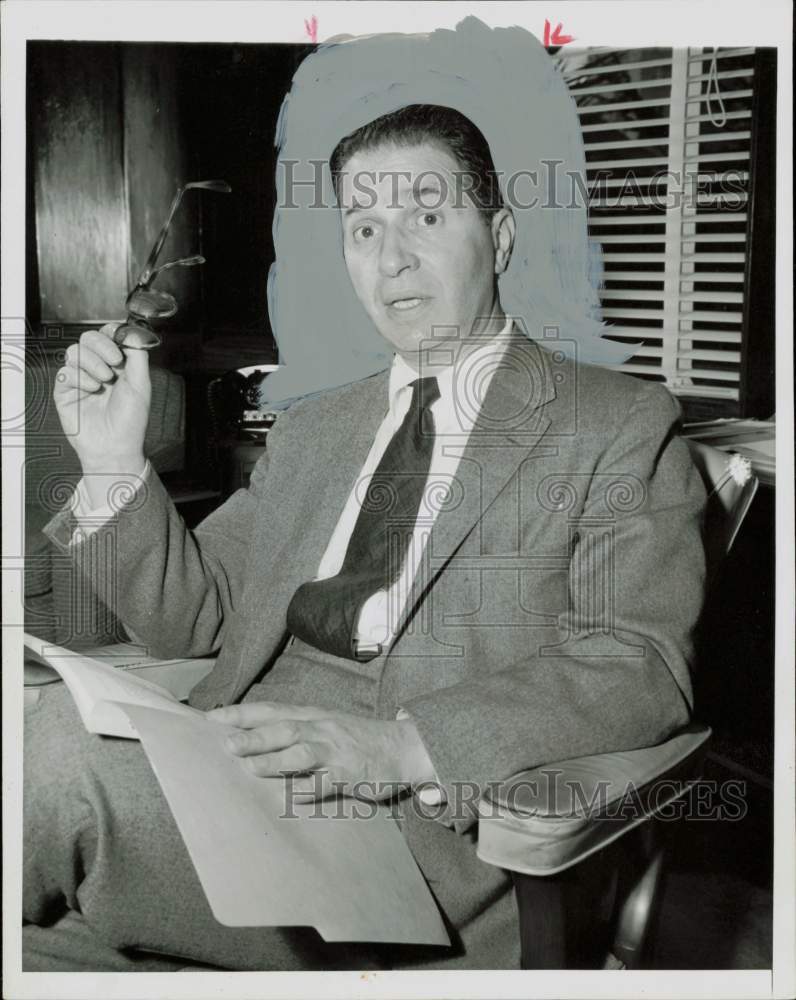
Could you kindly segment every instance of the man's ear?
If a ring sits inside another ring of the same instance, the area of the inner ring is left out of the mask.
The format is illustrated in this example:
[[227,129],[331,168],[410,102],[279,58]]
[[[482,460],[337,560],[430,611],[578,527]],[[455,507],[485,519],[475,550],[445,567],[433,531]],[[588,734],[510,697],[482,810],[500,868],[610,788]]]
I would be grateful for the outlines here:
[[509,208],[502,208],[492,216],[491,229],[493,244],[495,251],[495,260],[494,269],[496,274],[501,274],[506,270],[510,261],[516,230],[513,214]]

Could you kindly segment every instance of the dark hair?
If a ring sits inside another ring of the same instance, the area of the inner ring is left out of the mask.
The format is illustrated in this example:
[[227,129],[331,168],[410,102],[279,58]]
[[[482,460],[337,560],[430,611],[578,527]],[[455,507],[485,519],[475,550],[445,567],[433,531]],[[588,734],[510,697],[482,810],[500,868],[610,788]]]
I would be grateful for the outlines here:
[[487,220],[503,206],[495,169],[489,147],[482,133],[465,115],[448,107],[428,104],[413,104],[384,115],[361,127],[340,140],[331,155],[330,165],[335,191],[339,199],[339,181],[345,164],[357,153],[384,145],[410,146],[429,142],[445,148],[456,161],[462,173],[462,192],[468,196]]

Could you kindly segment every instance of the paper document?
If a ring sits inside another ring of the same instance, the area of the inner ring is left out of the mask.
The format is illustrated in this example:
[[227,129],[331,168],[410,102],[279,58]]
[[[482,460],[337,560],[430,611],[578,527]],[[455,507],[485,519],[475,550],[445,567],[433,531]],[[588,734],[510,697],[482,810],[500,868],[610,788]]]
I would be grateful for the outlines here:
[[171,692],[145,679],[116,669],[91,658],[47,642],[25,633],[25,646],[47,662],[64,681],[69,689],[87,731],[91,733],[136,739],[138,735],[132,726],[128,716],[119,710],[119,703],[124,702],[163,709],[172,713],[203,716],[198,711],[180,703]]
[[200,717],[167,718],[160,710],[140,706],[122,706],[138,734],[163,790],[216,919],[228,926],[314,926],[325,940],[447,944],[451,943],[435,902],[388,808],[350,799],[304,804],[290,803],[288,782],[283,778],[260,779],[223,748],[222,741],[229,729]]
[[[148,654],[144,646],[131,642],[124,642],[83,650],[80,655],[118,669],[132,671],[138,676],[146,679],[169,691],[179,700],[187,700],[191,690],[212,670],[216,657],[165,659],[156,658]],[[24,660],[24,681],[26,689],[62,680],[59,673],[50,666],[45,659],[26,645]],[[57,648],[31,636],[27,638],[47,649]]]

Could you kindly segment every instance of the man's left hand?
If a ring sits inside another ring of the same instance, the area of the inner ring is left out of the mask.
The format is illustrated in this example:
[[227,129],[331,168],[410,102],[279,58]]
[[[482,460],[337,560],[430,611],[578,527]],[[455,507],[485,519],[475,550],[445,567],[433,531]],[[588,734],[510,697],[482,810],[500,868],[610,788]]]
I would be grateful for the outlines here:
[[434,779],[434,768],[413,722],[376,719],[313,707],[264,702],[250,702],[212,710],[206,714],[212,720],[237,727],[240,731],[227,737],[226,746],[232,754],[246,759],[246,765],[259,777],[292,776],[292,793],[297,801],[308,801],[343,794],[371,800],[388,799],[403,787]]

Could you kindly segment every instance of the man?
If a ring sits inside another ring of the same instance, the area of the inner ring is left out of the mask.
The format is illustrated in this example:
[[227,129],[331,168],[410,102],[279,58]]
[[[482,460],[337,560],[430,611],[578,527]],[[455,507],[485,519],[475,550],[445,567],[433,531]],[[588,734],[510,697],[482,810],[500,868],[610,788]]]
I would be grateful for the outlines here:
[[[82,529],[68,511],[54,521],[51,536],[70,552],[114,544],[122,574],[116,583],[117,613],[132,633],[165,657],[219,653],[215,669],[192,693],[191,704],[241,728],[228,748],[263,778],[294,774],[296,794],[312,799],[336,791],[379,798],[409,791],[400,826],[450,925],[452,949],[395,949],[331,946],[295,928],[224,929],[215,922],[141,747],[84,734],[67,696],[50,693],[27,721],[25,904],[28,968],[137,968],[122,951],[156,952],[228,968],[517,967],[517,918],[509,876],[475,858],[479,790],[527,767],[571,756],[652,745],[689,720],[691,633],[700,605],[703,570],[700,535],[703,488],[676,431],[679,407],[662,387],[568,361],[527,338],[502,309],[496,278],[510,266],[517,220],[500,198],[487,143],[471,122],[451,109],[414,105],[381,117],[344,138],[330,157],[339,201],[345,263],[359,302],[396,355],[389,371],[296,404],[278,419],[251,483],[190,533],[142,453],[149,399],[147,355],[113,341],[113,327],[84,334],[58,378],[55,401],[85,471],[77,520],[91,511],[94,530]],[[75,948],[43,930],[67,909],[83,914]],[[126,502],[97,528],[109,481],[129,486]]]

